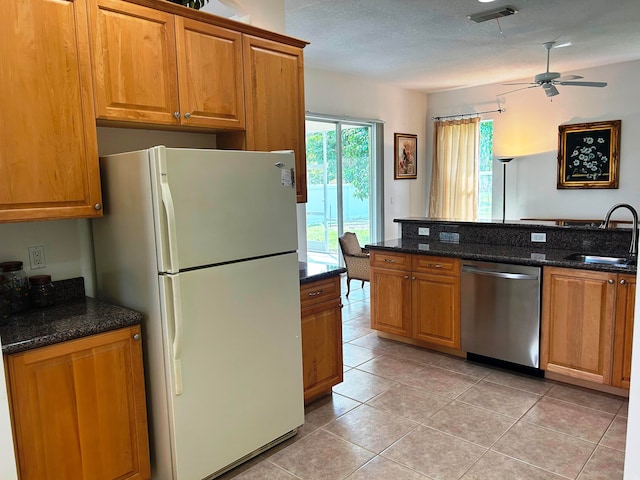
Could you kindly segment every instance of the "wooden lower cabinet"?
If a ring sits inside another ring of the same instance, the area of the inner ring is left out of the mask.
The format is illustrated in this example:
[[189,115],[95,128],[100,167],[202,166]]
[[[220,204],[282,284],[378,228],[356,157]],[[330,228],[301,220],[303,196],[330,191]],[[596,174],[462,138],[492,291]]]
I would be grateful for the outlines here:
[[617,297],[614,336],[614,351],[612,381],[613,386],[629,389],[630,385],[631,361],[632,345],[634,324],[634,316],[636,289],[636,275],[619,274],[617,285]]
[[380,268],[372,268],[370,273],[371,323],[371,328],[389,333],[406,337],[411,337],[412,330],[411,321],[411,283],[410,272]]
[[342,326],[340,291],[340,276],[301,285],[301,318],[303,369],[304,399],[306,403],[330,392],[333,386],[343,381]]
[[460,263],[458,259],[377,251],[371,251],[371,328],[385,332],[421,341],[454,349],[460,349]]
[[440,275],[432,275],[414,272],[412,278],[412,301],[411,305],[412,311],[413,337],[415,339],[456,349],[460,348],[460,278]]
[[73,479],[78,480],[143,480],[151,478],[140,330],[139,325],[10,355],[5,358],[17,462],[21,480]]
[[541,368],[550,372],[593,383],[628,388],[630,373],[631,341],[635,295],[635,277],[631,275],[552,267],[544,268],[541,345]]

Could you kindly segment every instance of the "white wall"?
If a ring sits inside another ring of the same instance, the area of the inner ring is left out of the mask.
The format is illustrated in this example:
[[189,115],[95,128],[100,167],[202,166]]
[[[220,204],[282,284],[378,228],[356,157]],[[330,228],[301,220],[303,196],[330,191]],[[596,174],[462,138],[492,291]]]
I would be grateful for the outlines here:
[[[501,96],[501,106],[507,110],[500,114],[482,115],[483,119],[494,118],[494,153],[498,156],[511,156],[516,157],[507,167],[507,218],[603,218],[609,207],[618,202],[626,202],[640,208],[640,190],[636,181],[640,176],[640,163],[635,142],[640,136],[640,90],[636,87],[640,75],[640,60],[568,73],[578,73],[588,80],[609,82],[604,89],[595,88],[559,86],[560,95],[548,99],[539,87]],[[556,190],[558,135],[558,125],[621,119],[620,184],[618,189]],[[428,117],[497,109],[496,95],[515,87],[494,84],[485,86],[431,94],[428,98]],[[496,173],[494,184],[494,218],[501,218],[502,172],[498,163],[494,162]],[[431,158],[433,122],[429,121],[427,137],[429,142],[428,154]],[[618,218],[631,218],[623,209]]]
[[[384,232],[385,238],[398,238],[398,226],[392,222],[394,218],[415,215],[424,216],[426,165],[426,122],[427,96],[422,93],[376,83],[360,78],[319,70],[305,68],[305,104],[308,112],[360,119],[375,119],[384,121],[384,207],[385,221]],[[418,134],[418,149],[417,180],[394,180],[393,155],[395,133]],[[299,236],[304,235],[304,223],[299,222]],[[304,219],[304,206],[299,206],[299,218]]]
[[0,479],[5,480],[17,480],[17,473],[11,429],[11,424],[8,399],[8,389],[5,380],[5,375],[4,368],[0,368]]
[[[640,444],[640,357],[638,345],[640,345],[640,321],[636,320],[634,324],[634,331],[633,344],[637,347],[632,356],[632,369],[634,381],[632,381],[630,391],[630,400],[629,413],[627,425],[627,432],[625,462],[624,480],[640,480],[640,457],[638,454],[638,448]],[[640,295],[636,295],[636,299],[635,312],[640,312]]]
[[[284,0],[232,0],[224,3],[233,3],[235,6],[240,7],[240,11],[245,11],[249,13],[250,19],[246,23],[275,32],[284,33],[285,28],[284,5]],[[235,13],[238,9],[234,9],[227,6],[217,0],[211,0],[200,10],[202,11],[230,18],[236,17]]]

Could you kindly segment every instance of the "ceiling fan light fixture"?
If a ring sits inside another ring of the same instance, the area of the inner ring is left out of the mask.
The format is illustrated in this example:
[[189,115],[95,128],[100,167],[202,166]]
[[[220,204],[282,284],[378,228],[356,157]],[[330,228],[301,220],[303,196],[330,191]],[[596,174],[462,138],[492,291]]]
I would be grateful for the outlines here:
[[543,88],[547,97],[551,97],[555,96],[559,94],[559,92],[555,86],[551,84],[547,84],[543,85]]
[[517,9],[511,6],[504,6],[504,7],[467,16],[468,19],[473,21],[479,23],[512,15],[519,12]]

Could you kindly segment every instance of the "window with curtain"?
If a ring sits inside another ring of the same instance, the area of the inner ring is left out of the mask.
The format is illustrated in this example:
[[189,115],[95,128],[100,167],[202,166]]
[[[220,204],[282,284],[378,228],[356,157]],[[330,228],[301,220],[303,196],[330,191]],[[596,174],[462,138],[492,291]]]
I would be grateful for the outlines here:
[[429,216],[433,218],[446,218],[472,221],[477,219],[478,191],[478,162],[480,139],[480,117],[443,121],[435,121],[434,126],[435,135],[429,208]]

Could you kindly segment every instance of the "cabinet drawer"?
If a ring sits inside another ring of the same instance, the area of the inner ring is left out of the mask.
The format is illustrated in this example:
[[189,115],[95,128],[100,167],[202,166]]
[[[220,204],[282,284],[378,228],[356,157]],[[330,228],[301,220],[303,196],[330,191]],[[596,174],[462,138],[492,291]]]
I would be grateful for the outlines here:
[[370,265],[373,267],[387,268],[392,269],[409,271],[411,268],[411,255],[409,254],[375,251],[370,251]]
[[303,308],[335,298],[340,296],[340,276],[336,276],[331,278],[317,281],[300,286],[300,295],[301,307]]
[[460,276],[460,264],[459,260],[454,258],[440,257],[425,255],[412,255],[412,271],[453,276]]

